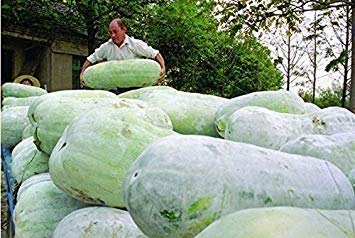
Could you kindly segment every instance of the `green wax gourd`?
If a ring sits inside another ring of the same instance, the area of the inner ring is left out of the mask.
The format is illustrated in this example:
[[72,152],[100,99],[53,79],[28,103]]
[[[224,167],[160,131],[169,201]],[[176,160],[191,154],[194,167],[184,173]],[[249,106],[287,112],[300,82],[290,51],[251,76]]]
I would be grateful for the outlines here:
[[123,190],[127,207],[132,217],[140,229],[149,236],[157,238],[162,237],[192,237],[218,218],[236,211],[249,208],[279,206],[291,206],[308,208],[331,209],[352,209],[354,205],[354,192],[351,184],[345,175],[335,166],[329,162],[311,157],[285,153],[248,144],[235,142],[204,136],[173,135],[158,140],[147,147],[132,165],[126,177]]
[[150,59],[129,59],[127,60],[115,60],[99,63],[89,67],[85,70],[83,75],[83,79],[86,85],[87,86],[94,89],[110,89],[121,88],[140,87],[144,87],[154,85],[157,81],[160,74],[161,69],[159,64],[155,61]]

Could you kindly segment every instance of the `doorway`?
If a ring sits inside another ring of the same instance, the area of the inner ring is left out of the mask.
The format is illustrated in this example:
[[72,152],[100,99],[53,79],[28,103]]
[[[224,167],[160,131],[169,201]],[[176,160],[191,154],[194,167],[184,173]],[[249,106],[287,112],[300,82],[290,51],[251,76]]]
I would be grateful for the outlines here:
[[13,50],[3,49],[2,47],[1,52],[1,84],[3,84],[7,82],[13,82],[13,62],[14,52]]

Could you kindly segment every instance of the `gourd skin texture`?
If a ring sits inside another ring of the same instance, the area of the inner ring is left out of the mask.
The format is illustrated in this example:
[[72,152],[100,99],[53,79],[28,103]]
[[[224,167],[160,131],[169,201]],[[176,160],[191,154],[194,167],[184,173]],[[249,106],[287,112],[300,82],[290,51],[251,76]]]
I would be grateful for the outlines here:
[[1,112],[1,144],[9,147],[13,147],[14,146],[22,140],[22,134],[24,130],[30,123],[30,122],[27,116],[28,108],[30,107],[24,106],[18,106],[14,107],[11,107],[6,109]]
[[21,146],[23,148],[19,150],[21,151],[16,150],[16,152],[12,154],[12,173],[18,184],[30,177],[37,174],[48,172],[48,162],[49,156],[44,153],[40,152],[35,145],[33,141],[33,137],[29,137],[21,142],[15,146],[14,151],[17,147]]
[[234,112],[244,107],[249,106],[254,106],[263,107],[275,111],[284,113],[297,114],[303,114],[307,111],[303,99],[293,92],[282,90],[277,91],[265,91],[255,92],[248,94],[236,97],[231,99],[220,107],[215,114],[215,125],[217,130],[220,135],[224,138],[228,119]]
[[351,170],[350,171],[348,175],[348,178],[352,185],[355,191],[355,169],[353,169]]
[[283,145],[280,150],[287,153],[306,155],[329,161],[331,162],[343,171],[345,175],[348,175],[351,169],[355,168],[355,129],[354,131],[334,134],[332,135],[305,135],[298,138]]
[[29,178],[23,181],[20,186],[16,197],[17,201],[20,200],[21,197],[24,192],[34,184],[45,181],[52,181],[48,172],[44,173],[43,173],[32,176]]
[[2,86],[2,91],[3,97],[13,97],[22,98],[34,96],[39,96],[45,94],[47,94],[47,91],[41,88],[32,86],[25,85],[17,83],[4,83]]
[[149,145],[133,164],[127,174],[124,186],[124,194],[127,208],[139,228],[147,235],[153,237],[192,237],[218,218],[236,211],[248,208],[276,206],[287,206],[308,207],[324,209],[351,209],[354,204],[354,193],[350,182],[340,170],[329,162],[305,156],[289,154],[241,143],[203,136],[186,136],[180,135],[163,138]]
[[302,115],[298,115],[275,112],[262,107],[247,106],[233,113],[228,120],[225,133],[225,139],[231,140],[239,142],[248,143],[263,147],[279,150],[284,144],[306,134],[316,134],[329,135],[337,133],[344,132],[351,130],[355,130],[355,115],[343,108],[335,107],[327,108],[317,112]]
[[83,238],[81,237],[90,238],[106,237],[117,238],[147,238],[138,228],[127,211],[108,207],[101,207],[93,206],[95,207],[82,208],[71,213],[61,220],[61,221],[57,226],[53,235],[53,238]]
[[36,122],[34,118],[34,111],[36,110],[37,106],[48,99],[59,98],[78,98],[76,99],[83,98],[112,98],[114,99],[118,97],[114,94],[114,93],[106,91],[100,90],[61,90],[63,91],[59,91],[48,93],[44,95],[39,96],[36,100],[34,100],[29,107],[28,112],[28,117],[31,123],[31,124],[36,125]]
[[5,97],[2,102],[2,109],[5,109],[10,107],[19,106],[29,106],[40,96],[32,96],[30,97],[19,98],[15,97]]
[[315,104],[309,102],[305,102],[304,107],[305,105],[305,113],[311,113],[316,112],[322,110],[322,109]]
[[31,124],[30,124],[26,126],[22,133],[22,140],[24,140],[30,137],[33,137],[36,128]]
[[228,101],[228,99],[211,95],[179,91],[168,87],[151,87],[147,88],[134,90],[126,93],[120,94],[120,98],[134,98],[149,102],[165,111],[169,116],[172,122],[175,131],[181,134],[205,135],[215,137],[220,137],[215,128],[214,123],[214,114],[221,105]]
[[124,203],[121,191],[122,184],[129,166],[135,160],[148,144],[162,137],[174,134],[173,130],[156,126],[140,114],[140,109],[99,108],[83,114],[73,120],[67,128],[58,142],[51,155],[49,162],[49,170],[54,183],[64,191],[76,198],[87,203],[96,204],[103,204],[114,207],[124,207]]
[[177,90],[171,87],[167,86],[149,86],[151,87],[146,87],[133,90],[130,90],[122,93],[118,95],[118,97],[123,98],[129,98],[134,99],[147,98],[153,91],[156,92],[163,92],[170,93],[168,92],[175,94]]
[[[87,112],[93,109],[102,107],[116,108],[125,107],[140,108],[143,110],[149,107],[145,102],[136,100],[115,98],[85,98],[53,97],[55,98],[47,99],[38,105],[33,113],[33,118],[36,128],[35,138],[37,147],[42,151],[50,155],[52,151],[62,134],[64,130],[75,117],[85,112]],[[159,121],[165,126],[170,127],[171,122],[167,115],[162,111],[157,109],[146,112],[153,114],[157,117],[162,118],[166,118]]]
[[60,221],[63,218],[72,211],[88,206],[72,198],[55,186],[52,181],[45,180],[41,180],[33,184],[25,190],[21,192],[21,195],[17,202],[14,212],[14,220],[16,228],[15,238],[36,238],[51,237],[54,231],[56,226]]
[[156,61],[148,59],[130,59],[128,60],[114,60],[96,64],[87,68],[84,73],[83,78],[84,82],[88,87],[96,89],[112,89],[119,88],[140,87],[144,87],[154,85],[157,81],[161,70],[160,66]]
[[274,207],[272,208],[262,208],[250,209],[239,211],[221,218],[213,223],[194,238],[243,238],[247,237],[254,238],[299,238],[303,237],[312,238],[351,238],[355,236],[353,224],[355,217],[355,210],[328,210],[306,209],[291,207]]

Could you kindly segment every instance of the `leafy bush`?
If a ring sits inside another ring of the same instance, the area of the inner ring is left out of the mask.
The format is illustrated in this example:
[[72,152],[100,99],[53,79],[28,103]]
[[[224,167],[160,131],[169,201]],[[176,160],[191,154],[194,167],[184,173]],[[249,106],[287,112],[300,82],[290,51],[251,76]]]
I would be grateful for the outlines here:
[[162,6],[151,8],[144,22],[139,26],[131,26],[136,30],[134,34],[142,36],[152,46],[159,49],[166,61],[167,73],[166,84],[180,90],[218,95],[230,98],[255,91],[277,89],[281,87],[282,81],[281,73],[275,68],[269,56],[269,50],[263,46],[255,39],[251,38],[238,41],[225,32],[220,30],[217,20],[212,16],[215,3],[201,1],[197,4],[191,0],[176,0]]
[[[332,87],[329,87],[325,89],[319,89],[318,91],[318,95],[316,96],[314,104],[315,104],[321,108],[324,108],[332,106],[337,106],[341,107],[342,105],[341,101],[342,99],[342,88],[340,84],[333,84]],[[311,102],[312,100],[312,93],[307,91],[302,91],[301,90],[300,95],[306,102]],[[345,108],[349,106],[349,99],[347,99],[345,104]]]

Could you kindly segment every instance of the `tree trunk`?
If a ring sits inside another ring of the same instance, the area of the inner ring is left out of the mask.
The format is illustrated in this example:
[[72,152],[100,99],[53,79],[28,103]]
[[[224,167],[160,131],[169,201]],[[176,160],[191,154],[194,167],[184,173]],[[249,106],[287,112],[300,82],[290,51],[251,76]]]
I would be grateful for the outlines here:
[[[348,89],[348,72],[349,58],[348,54],[346,54],[346,58],[344,64],[344,73],[343,88],[341,104],[344,109],[346,106],[346,101]],[[348,5],[346,8],[346,17],[347,21],[346,28],[345,50],[347,52],[349,52],[349,46],[350,28],[350,21],[348,20],[350,17],[350,8]]]
[[314,44],[313,61],[314,61],[313,66],[313,77],[312,94],[312,103],[315,103],[316,84],[316,79],[317,61],[317,30],[316,26],[317,14],[315,11],[314,16],[314,35]]
[[288,92],[290,88],[291,74],[290,72],[291,68],[291,37],[288,33],[287,36],[287,90]]
[[86,23],[87,37],[88,51],[89,55],[93,53],[96,47],[96,44],[95,37],[97,33],[98,26],[98,21],[99,17],[95,11],[95,8],[99,7],[95,3],[95,1],[90,0],[86,2],[84,2],[80,0],[75,0],[76,6],[78,11],[86,20],[85,25]]
[[354,114],[355,112],[355,16],[354,5],[352,5],[352,48],[351,67],[351,72],[350,91],[350,104],[349,108]]
[[96,32],[95,21],[93,20],[88,20],[86,23],[87,31],[88,37],[87,35],[88,51],[89,55],[93,53],[95,51],[96,45],[95,37],[97,32]]

